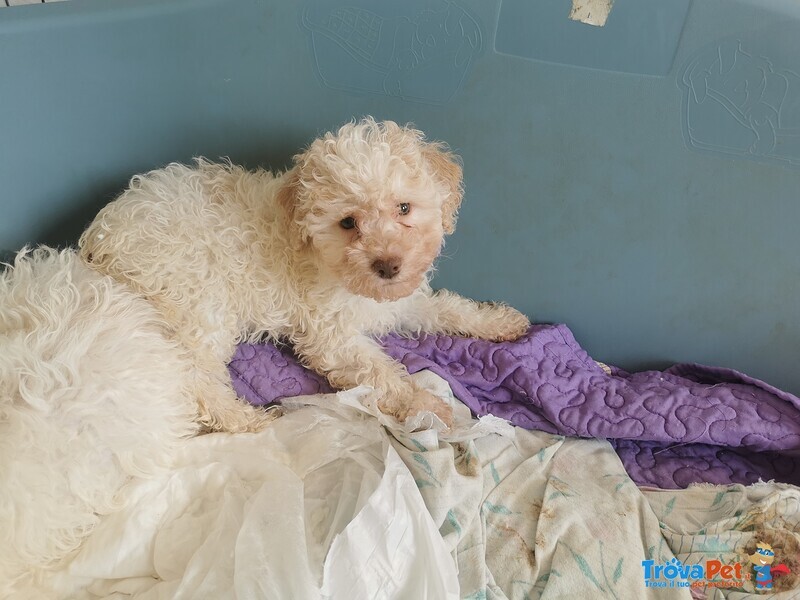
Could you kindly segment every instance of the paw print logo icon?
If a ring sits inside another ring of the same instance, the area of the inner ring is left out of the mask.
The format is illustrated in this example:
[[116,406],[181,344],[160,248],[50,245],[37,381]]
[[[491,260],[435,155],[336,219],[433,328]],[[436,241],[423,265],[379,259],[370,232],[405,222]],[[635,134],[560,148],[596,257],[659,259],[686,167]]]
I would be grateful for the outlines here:
[[348,4],[323,0],[312,0],[303,8],[302,23],[309,37],[315,67],[322,82],[329,87],[355,93],[372,93],[402,98],[406,100],[437,104],[447,103],[461,87],[475,59],[483,48],[482,31],[475,17],[452,1],[411,0],[395,3],[352,2]]

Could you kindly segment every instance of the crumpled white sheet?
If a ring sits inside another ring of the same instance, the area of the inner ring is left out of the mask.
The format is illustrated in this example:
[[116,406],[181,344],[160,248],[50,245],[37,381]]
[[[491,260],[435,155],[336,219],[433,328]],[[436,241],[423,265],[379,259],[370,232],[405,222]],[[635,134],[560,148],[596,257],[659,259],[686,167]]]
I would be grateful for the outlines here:
[[[413,477],[389,441],[387,432],[379,425],[369,389],[358,388],[334,395],[304,397],[291,403],[316,405],[292,411],[258,434],[212,434],[188,440],[171,473],[156,480],[132,482],[123,492],[129,500],[126,509],[103,520],[60,578],[64,588],[73,587],[76,581],[88,587],[75,597],[154,600],[249,598],[345,598],[349,600],[392,598],[459,598],[459,585],[454,561],[424,503]],[[501,420],[488,419],[472,435],[509,426]],[[419,380],[441,391],[448,389],[443,380],[427,373]],[[457,422],[475,427],[463,405],[456,405]],[[380,421],[395,427],[399,425],[381,415]]]
[[[743,560],[743,549],[757,534],[774,543],[783,560],[790,561],[800,521],[797,487],[766,484],[745,489],[713,487],[687,490],[642,491],[634,485],[608,441],[575,439],[516,428],[493,416],[474,421],[465,406],[455,401],[447,384],[431,373],[420,373],[417,382],[454,405],[454,427],[447,432],[428,414],[429,429],[417,431],[418,422],[401,425],[377,412],[369,389],[360,388],[335,395],[307,396],[286,403],[296,408],[260,434],[211,435],[187,441],[173,472],[157,480],[135,482],[126,488],[127,509],[104,520],[66,571],[59,574],[63,589],[83,583],[85,590],[53,597],[130,599],[415,599],[523,600],[533,598],[607,598],[746,597],[738,591],[681,587],[652,587],[645,582],[641,561],[649,558],[663,565],[675,560],[694,565],[710,552],[728,564]],[[785,579],[777,597],[796,598],[794,579]]]

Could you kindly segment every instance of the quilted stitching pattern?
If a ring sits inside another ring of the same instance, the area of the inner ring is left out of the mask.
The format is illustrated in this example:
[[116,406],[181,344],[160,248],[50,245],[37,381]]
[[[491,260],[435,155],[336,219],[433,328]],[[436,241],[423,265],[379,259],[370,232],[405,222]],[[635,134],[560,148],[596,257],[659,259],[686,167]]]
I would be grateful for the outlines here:
[[[526,336],[514,342],[494,343],[473,339],[433,336],[411,339],[392,336],[383,341],[388,354],[403,362],[411,373],[428,368],[448,380],[456,396],[478,414],[492,413],[525,428],[578,437],[611,439],[634,482],[661,487],[683,487],[693,482],[750,484],[760,478],[800,484],[800,461],[793,456],[800,448],[800,399],[736,371],[693,364],[677,365],[665,371],[650,371],[630,374],[612,367],[609,374],[583,350],[565,325],[534,325]],[[272,403],[286,396],[330,391],[324,379],[303,369],[286,347],[241,345],[230,365],[236,392],[254,404]]]

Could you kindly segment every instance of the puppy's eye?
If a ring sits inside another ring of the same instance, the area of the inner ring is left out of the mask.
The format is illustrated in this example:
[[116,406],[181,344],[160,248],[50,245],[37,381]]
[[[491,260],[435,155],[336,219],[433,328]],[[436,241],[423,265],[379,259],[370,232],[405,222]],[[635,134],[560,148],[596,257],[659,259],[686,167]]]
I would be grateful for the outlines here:
[[346,217],[339,222],[340,226],[344,229],[348,230],[353,229],[356,225],[356,220],[352,217]]
[[400,203],[398,207],[401,215],[405,215],[409,214],[411,208],[409,203]]

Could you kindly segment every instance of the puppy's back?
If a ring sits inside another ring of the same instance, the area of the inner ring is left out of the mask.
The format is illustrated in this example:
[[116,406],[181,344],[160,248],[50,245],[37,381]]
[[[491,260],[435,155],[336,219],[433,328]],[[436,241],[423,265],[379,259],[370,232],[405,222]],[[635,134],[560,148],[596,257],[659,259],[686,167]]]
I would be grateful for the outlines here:
[[175,163],[164,168],[132,177],[128,188],[114,201],[102,209],[79,241],[81,256],[96,269],[129,282],[133,280],[146,291],[161,288],[149,279],[154,278],[171,280],[195,266],[201,268],[212,259],[239,252],[246,241],[239,236],[223,241],[219,235],[230,227],[241,228],[246,208],[236,201],[231,171],[223,166],[201,162],[195,168]]
[[276,214],[275,196],[281,180],[266,170],[251,171],[229,164],[216,164],[200,159],[195,166],[175,164],[132,178],[128,190],[102,210],[81,237],[79,244],[81,256],[96,270],[126,284],[155,303],[176,330],[182,330],[186,335],[200,337],[213,330],[232,340],[245,323],[254,321],[262,306],[269,303],[268,290],[286,287],[279,275],[285,270],[271,262],[285,253],[274,249],[286,245]]

